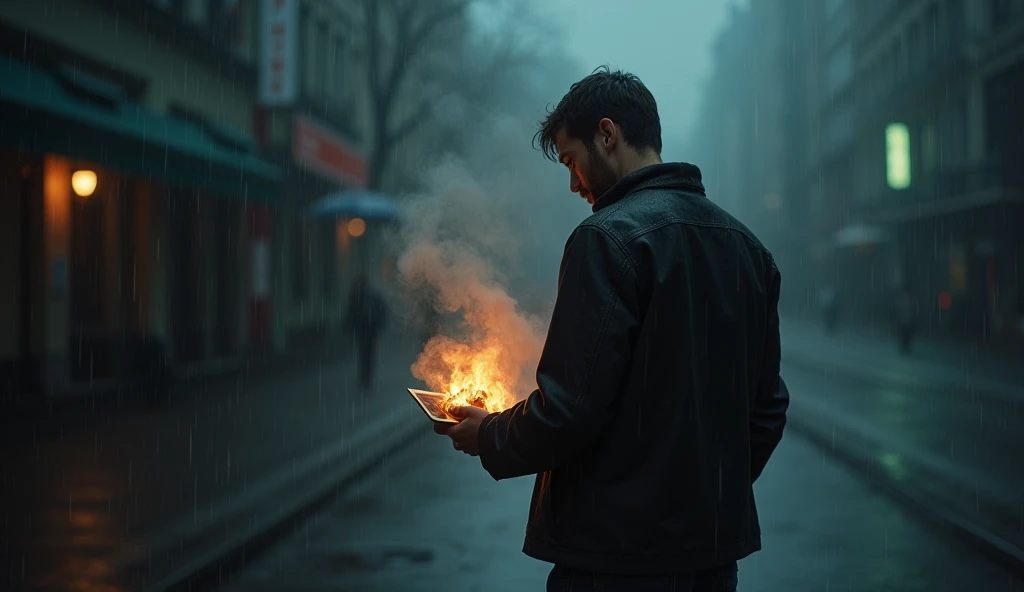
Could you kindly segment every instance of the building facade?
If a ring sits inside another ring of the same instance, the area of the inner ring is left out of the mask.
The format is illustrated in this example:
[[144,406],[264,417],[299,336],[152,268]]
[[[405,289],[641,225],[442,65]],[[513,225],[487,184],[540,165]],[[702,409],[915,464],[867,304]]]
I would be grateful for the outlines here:
[[244,2],[137,2],[56,0],[52,2],[11,2],[0,7],[0,41],[5,58],[0,66],[0,163],[3,245],[1,274],[5,285],[0,350],[7,394],[43,391],[54,396],[110,388],[126,375],[149,375],[161,359],[175,372],[190,373],[237,358],[247,348],[249,325],[245,312],[250,284],[245,224],[248,206],[276,198],[284,173],[260,156],[252,137],[256,13]]
[[[1024,4],[1011,1],[921,0],[908,2],[853,3],[853,51],[857,95],[855,103],[850,216],[855,223],[880,229],[875,259],[869,267],[876,282],[870,285],[861,269],[859,285],[847,285],[848,299],[885,302],[876,295],[907,290],[917,303],[918,317],[925,330],[970,341],[1021,340],[1024,315],[1020,229],[1024,224],[1021,164],[1024,153],[1024,122],[1018,94],[1024,87]],[[880,304],[856,311],[866,321],[888,322],[888,309]]]
[[[14,288],[0,294],[0,373],[6,394],[41,391],[52,396],[118,388],[125,376],[150,375],[158,364],[181,376],[238,366],[253,350],[280,353],[323,342],[340,328],[350,283],[359,273],[386,277],[392,257],[384,239],[387,222],[346,215],[313,216],[311,207],[321,200],[365,189],[370,180],[373,121],[367,81],[372,79],[365,4],[352,0],[56,0],[49,2],[13,2],[0,5],[0,168],[1,282]],[[419,122],[393,146],[392,163],[377,187],[396,191],[415,184],[418,167],[434,150],[438,137]],[[454,11],[424,47],[431,54],[421,71],[457,70],[445,51],[462,51],[466,14]],[[394,97],[394,115],[409,123],[432,96],[413,75]],[[378,31],[388,55],[402,57],[390,27],[438,20],[436,12],[411,3],[409,19],[397,14]]]
[[[706,88],[703,108],[694,137],[698,147],[693,153],[703,155],[700,165],[710,198],[745,223],[770,248],[783,269],[802,269],[808,266],[806,245],[808,236],[807,169],[808,152],[806,145],[811,123],[806,116],[810,94],[807,64],[814,40],[814,29],[805,3],[798,0],[769,0],[742,7],[734,4],[728,26],[720,35],[715,46],[715,69]],[[799,307],[807,290],[807,273],[786,273],[786,296],[783,307]]]
[[783,307],[788,314],[815,314],[825,288],[838,294],[843,317],[852,323],[886,325],[893,321],[893,304],[898,293],[907,292],[916,304],[917,320],[924,331],[965,341],[1021,341],[1024,335],[1024,296],[1020,230],[1023,226],[1021,172],[1024,111],[1017,106],[1024,81],[1024,3],[1013,0],[888,0],[868,3],[851,0],[773,0],[736,8],[716,47],[716,69],[706,90],[705,106],[695,138],[710,160],[702,167],[711,194],[762,236],[784,268]]
[[370,266],[362,258],[375,251],[368,244],[376,238],[373,223],[350,230],[348,217],[310,217],[309,209],[317,200],[344,190],[365,189],[369,177],[359,95],[362,91],[355,53],[354,7],[351,2],[295,0],[284,1],[261,0],[259,71],[260,88],[257,96],[256,133],[265,155],[286,172],[280,199],[254,214],[254,227],[267,243],[268,258],[254,257],[266,266],[268,300],[258,300],[251,305],[254,323],[267,329],[265,344],[278,352],[298,345],[319,343],[336,330],[342,318],[347,286],[357,272]]

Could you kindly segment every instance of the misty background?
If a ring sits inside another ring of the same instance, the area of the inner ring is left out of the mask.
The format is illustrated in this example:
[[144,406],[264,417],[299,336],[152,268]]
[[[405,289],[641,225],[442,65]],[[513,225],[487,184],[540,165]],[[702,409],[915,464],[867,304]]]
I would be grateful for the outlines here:
[[1024,2],[1017,0],[144,0],[0,1],[0,530],[0,590],[271,589],[541,589],[548,567],[519,554],[530,489],[527,479],[495,484],[434,433],[406,389],[451,383],[453,352],[520,398],[530,393],[556,290],[564,242],[591,207],[569,191],[569,173],[532,146],[538,123],[574,83],[602,65],[637,73],[659,102],[665,159],[700,166],[708,198],[744,222],[771,250],[782,273],[782,372],[792,394],[786,438],[755,488],[765,550],[740,563],[741,589],[1021,590],[1024,423],[1024,132]]
[[[436,341],[428,344],[412,372],[435,390],[448,390],[442,360],[460,334],[474,352],[487,342],[499,345],[502,374],[515,376],[517,399],[535,389],[533,374],[552,304],[562,246],[576,224],[590,214],[590,206],[570,192],[564,168],[543,158],[533,142],[539,122],[574,82],[601,65],[633,72],[642,78],[660,102],[665,160],[681,159],[693,141],[693,126],[700,103],[700,80],[709,76],[713,35],[722,25],[732,4],[725,2],[678,2],[658,6],[659,19],[616,2],[528,2],[474,4],[469,12],[473,29],[466,42],[473,50],[448,93],[441,91],[436,118],[439,126],[450,126],[457,147],[441,156],[441,163],[422,172],[422,190],[406,195],[400,232],[392,238],[399,253],[398,271],[406,289],[401,291],[407,321],[415,327],[429,308],[451,315]],[[479,94],[464,91],[466,84],[484,87]],[[484,68],[473,64],[485,55]],[[678,35],[680,26],[694,34]]]

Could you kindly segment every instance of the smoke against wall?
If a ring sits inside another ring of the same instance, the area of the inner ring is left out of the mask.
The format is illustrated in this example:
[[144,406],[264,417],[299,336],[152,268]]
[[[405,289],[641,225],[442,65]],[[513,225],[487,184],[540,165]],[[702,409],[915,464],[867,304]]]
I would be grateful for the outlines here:
[[457,395],[460,404],[473,403],[492,411],[506,408],[536,387],[533,375],[544,339],[544,321],[537,315],[524,312],[508,292],[507,279],[499,270],[512,265],[521,250],[522,230],[511,225],[507,209],[516,202],[514,194],[522,183],[508,183],[508,174],[489,174],[487,169],[470,168],[467,163],[449,159],[428,173],[425,192],[408,200],[401,234],[404,244],[397,264],[403,286],[416,300],[414,308],[454,314],[457,324],[438,326],[439,333],[430,338],[413,367],[413,375],[434,390]]

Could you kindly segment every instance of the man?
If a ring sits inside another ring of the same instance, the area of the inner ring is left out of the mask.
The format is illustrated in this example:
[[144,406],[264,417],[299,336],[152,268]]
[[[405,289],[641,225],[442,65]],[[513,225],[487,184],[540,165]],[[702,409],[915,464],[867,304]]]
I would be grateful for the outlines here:
[[570,189],[592,204],[594,213],[576,228],[565,247],[555,305],[537,374],[538,389],[508,410],[493,415],[472,407],[455,410],[462,423],[437,430],[450,436],[456,449],[479,458],[495,480],[537,473],[524,550],[528,556],[555,564],[548,580],[548,590],[679,590],[736,590],[736,561],[760,549],[760,534],[752,487],[782,436],[789,396],[781,377],[778,303],[781,278],[771,255],[747,228],[707,199],[696,166],[661,162],[660,122],[654,98],[636,76],[604,68],[574,84],[537,132],[545,154],[570,169]]

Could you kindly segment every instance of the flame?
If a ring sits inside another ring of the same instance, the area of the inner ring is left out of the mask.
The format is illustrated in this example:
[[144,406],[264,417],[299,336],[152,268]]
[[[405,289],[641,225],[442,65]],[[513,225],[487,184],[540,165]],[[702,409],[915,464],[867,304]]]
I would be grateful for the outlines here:
[[491,412],[503,411],[515,403],[516,397],[513,390],[520,370],[501,343],[484,339],[465,342],[445,336],[435,336],[428,341],[423,351],[412,368],[413,375],[425,382],[431,390],[448,394],[446,404],[449,408],[457,406],[476,406]]

